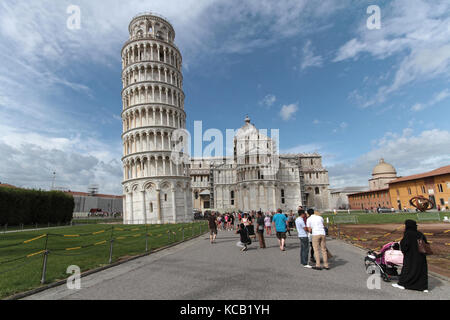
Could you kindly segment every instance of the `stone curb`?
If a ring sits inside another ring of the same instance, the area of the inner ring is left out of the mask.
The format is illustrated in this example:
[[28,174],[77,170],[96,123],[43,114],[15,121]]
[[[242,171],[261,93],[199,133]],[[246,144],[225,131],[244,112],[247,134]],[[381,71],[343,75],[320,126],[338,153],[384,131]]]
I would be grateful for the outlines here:
[[[81,277],[85,277],[105,270],[135,260],[164,250],[196,239],[203,236],[209,232],[204,233],[187,240],[174,243],[168,245],[148,252],[140,255],[129,258],[125,260],[118,261],[109,265],[101,267],[86,271],[81,274]],[[53,283],[24,292],[20,293],[7,297],[1,300],[18,300],[41,292],[64,284],[66,283],[67,279],[65,279]]]

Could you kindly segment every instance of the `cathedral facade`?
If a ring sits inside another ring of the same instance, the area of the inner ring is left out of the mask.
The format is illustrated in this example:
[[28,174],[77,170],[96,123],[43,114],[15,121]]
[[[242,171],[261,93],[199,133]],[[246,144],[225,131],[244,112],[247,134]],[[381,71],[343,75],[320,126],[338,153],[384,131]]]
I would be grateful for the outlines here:
[[279,207],[285,211],[296,210],[300,205],[321,210],[329,210],[329,183],[328,172],[322,165],[322,157],[318,154],[278,154],[275,142],[257,129],[247,116],[244,126],[238,130],[234,140],[234,153],[232,157],[212,158],[191,158],[190,170],[193,208],[201,211],[210,209],[222,212],[238,210],[247,211],[253,210],[274,211]]

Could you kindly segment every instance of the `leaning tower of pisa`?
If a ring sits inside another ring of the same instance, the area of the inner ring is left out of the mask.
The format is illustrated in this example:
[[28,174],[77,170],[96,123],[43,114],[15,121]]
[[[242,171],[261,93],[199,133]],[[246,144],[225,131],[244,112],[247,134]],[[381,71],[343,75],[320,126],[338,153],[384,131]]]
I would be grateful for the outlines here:
[[124,224],[152,224],[184,222],[193,220],[190,178],[188,166],[171,160],[171,152],[174,147],[171,137],[174,130],[185,128],[186,116],[184,109],[184,101],[182,67],[182,55],[174,43],[175,31],[167,19],[152,13],[143,13],[134,17],[129,25],[129,38],[122,48],[122,74],[123,88],[122,92],[123,106],[122,116],[123,124],[123,158],[124,178],[123,182],[124,198]]

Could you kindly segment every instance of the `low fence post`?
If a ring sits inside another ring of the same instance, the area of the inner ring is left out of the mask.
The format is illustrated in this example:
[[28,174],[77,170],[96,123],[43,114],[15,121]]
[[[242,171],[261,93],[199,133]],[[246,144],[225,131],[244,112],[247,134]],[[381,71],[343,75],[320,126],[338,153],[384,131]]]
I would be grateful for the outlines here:
[[338,239],[342,238],[340,236],[340,224],[337,224],[337,229]]
[[113,226],[111,230],[110,245],[110,249],[109,260],[109,264],[113,263],[112,262],[113,248],[113,241],[114,243],[113,234],[114,228]]
[[185,239],[184,231],[184,227],[182,227],[182,239],[183,243]]
[[46,280],[46,271],[47,267],[48,253],[48,235],[47,233],[46,238],[44,251],[43,266],[41,280],[41,284],[44,284]]
[[146,234],[145,235],[145,252],[148,252],[148,226],[149,225],[145,224],[145,228],[146,226],[145,230]]

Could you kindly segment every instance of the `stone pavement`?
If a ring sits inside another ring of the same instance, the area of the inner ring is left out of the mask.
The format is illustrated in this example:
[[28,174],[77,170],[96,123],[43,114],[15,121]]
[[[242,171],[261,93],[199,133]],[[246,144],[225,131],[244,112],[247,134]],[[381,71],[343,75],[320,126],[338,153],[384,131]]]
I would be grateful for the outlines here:
[[26,298],[31,299],[158,299],[179,300],[282,299],[414,299],[450,299],[450,286],[448,282],[429,276],[430,293],[426,293],[395,289],[388,283],[381,282],[381,289],[369,290],[367,286],[368,276],[365,272],[363,261],[365,251],[337,240],[328,240],[327,245],[334,257],[330,265],[332,270],[318,271],[301,267],[299,263],[299,241],[296,236],[288,237],[286,252],[279,251],[276,238],[270,237],[266,239],[268,249],[259,249],[257,241],[253,243],[247,252],[241,252],[236,243],[239,239],[233,232],[219,231],[217,243],[211,245],[207,235],[133,261],[93,274],[81,279],[81,290],[68,290],[65,285],[50,289]]

